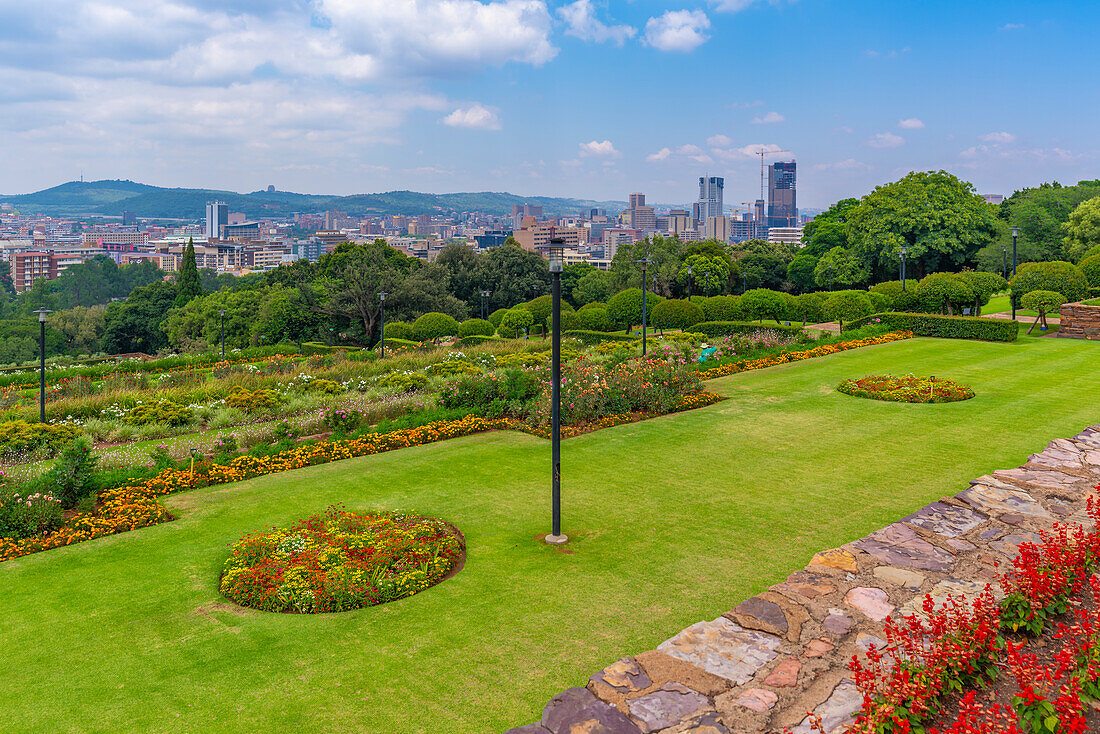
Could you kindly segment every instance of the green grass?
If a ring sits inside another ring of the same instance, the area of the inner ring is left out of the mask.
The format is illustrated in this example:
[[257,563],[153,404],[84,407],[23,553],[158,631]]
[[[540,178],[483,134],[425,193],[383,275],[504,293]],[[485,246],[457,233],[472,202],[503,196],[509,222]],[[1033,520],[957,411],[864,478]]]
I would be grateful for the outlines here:
[[[992,296],[988,305],[982,307],[982,315],[988,315],[999,313],[1008,313],[1012,310],[1009,294]],[[1023,316],[1038,317],[1038,312],[1031,310],[1026,310],[1018,308],[1016,312],[1017,317]]]
[[[5,663],[0,672],[5,731],[205,731],[492,732],[536,719],[548,698],[622,656],[652,648],[690,623],[714,617],[805,564],[814,552],[860,537],[994,469],[1016,466],[1048,442],[1100,421],[1097,343],[1029,337],[1011,344],[915,339],[723,378],[707,385],[730,398],[711,407],[597,432],[562,442],[564,529],[574,540],[565,554],[536,541],[549,523],[549,443],[514,432],[480,435],[175,495],[165,500],[181,518],[172,523],[0,563],[0,643]],[[229,543],[251,530],[296,520],[335,502],[356,509],[406,508],[445,518],[464,530],[470,551],[463,572],[425,593],[380,607],[333,615],[277,615],[234,609],[218,596],[215,583]],[[906,372],[957,379],[978,391],[970,401],[941,405],[901,404],[850,398],[834,390],[843,377]]]

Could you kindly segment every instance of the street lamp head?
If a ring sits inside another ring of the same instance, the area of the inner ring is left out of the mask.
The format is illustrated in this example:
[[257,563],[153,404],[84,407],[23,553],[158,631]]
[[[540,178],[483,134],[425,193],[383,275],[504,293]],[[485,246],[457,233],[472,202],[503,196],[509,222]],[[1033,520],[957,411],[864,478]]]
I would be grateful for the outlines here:
[[902,244],[900,251],[901,256],[903,257],[907,256],[907,245]]
[[224,316],[226,312],[226,310],[224,309],[219,309],[219,311],[220,315]]
[[481,290],[479,295],[483,298],[487,298],[491,295],[491,291],[487,290]]
[[642,269],[643,273],[646,272],[648,264],[650,263],[650,258],[642,258],[636,261],[636,262],[640,264]]
[[388,295],[388,293],[380,290],[379,294],[380,302],[384,303],[387,295]]
[[1012,235],[1015,239],[1016,238],[1018,234],[1018,226],[1014,226],[1010,229],[1012,229]]
[[38,314],[38,322],[46,322],[46,316],[50,313],[52,313],[52,310],[43,308],[32,312]]
[[690,265],[687,268],[687,272],[689,276],[693,275],[693,267],[694,266]]
[[549,262],[549,268],[551,273],[560,273],[563,271],[564,251],[564,239],[551,239],[547,251],[547,255]]

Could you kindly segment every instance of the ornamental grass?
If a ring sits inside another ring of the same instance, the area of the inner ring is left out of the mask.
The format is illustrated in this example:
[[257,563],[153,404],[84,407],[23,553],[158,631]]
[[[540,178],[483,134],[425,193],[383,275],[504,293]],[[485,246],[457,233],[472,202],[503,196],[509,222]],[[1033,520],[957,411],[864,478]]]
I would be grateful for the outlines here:
[[346,611],[412,596],[445,579],[460,561],[465,550],[460,534],[442,520],[398,513],[354,513],[332,506],[325,511],[300,521],[287,528],[273,528],[247,535],[232,546],[232,552],[223,569],[219,585],[221,593],[238,604],[268,612],[317,613]]
[[875,375],[870,375],[859,379],[847,379],[838,384],[838,391],[851,396],[894,402],[921,403],[941,403],[956,402],[971,399],[976,395],[972,388],[949,379],[930,377]]

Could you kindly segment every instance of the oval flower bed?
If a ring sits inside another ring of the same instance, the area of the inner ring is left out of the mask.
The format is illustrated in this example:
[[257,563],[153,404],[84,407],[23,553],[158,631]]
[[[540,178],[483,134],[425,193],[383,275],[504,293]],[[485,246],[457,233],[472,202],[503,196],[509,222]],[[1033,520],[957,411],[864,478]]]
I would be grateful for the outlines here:
[[837,389],[842,393],[858,397],[897,402],[920,403],[942,403],[966,400],[974,397],[975,393],[970,387],[948,379],[925,378],[912,376],[898,377],[886,375],[872,375],[857,379],[848,379],[841,382]]
[[346,611],[411,596],[447,578],[464,557],[464,544],[460,532],[441,520],[399,513],[354,513],[334,507],[286,528],[274,528],[248,535],[233,545],[231,556],[224,566],[219,586],[222,594],[240,605],[273,612],[310,613]]

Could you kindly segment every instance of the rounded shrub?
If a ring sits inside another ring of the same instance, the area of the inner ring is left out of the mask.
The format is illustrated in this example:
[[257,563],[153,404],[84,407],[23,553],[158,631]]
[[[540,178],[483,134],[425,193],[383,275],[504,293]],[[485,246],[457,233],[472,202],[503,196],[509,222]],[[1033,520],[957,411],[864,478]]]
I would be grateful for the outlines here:
[[1029,292],[1021,298],[1020,304],[1023,309],[1030,310],[1034,310],[1044,314],[1056,311],[1066,302],[1065,297],[1060,293],[1052,291],[1039,290]]
[[1088,258],[1093,256],[1100,255],[1100,245],[1095,245],[1087,250],[1083,255],[1081,259],[1082,261]]
[[509,338],[517,338],[523,335],[526,330],[534,324],[534,317],[530,311],[522,308],[515,308],[504,313],[497,331],[501,336]]
[[819,292],[800,294],[795,299],[794,311],[790,316],[804,323],[820,323],[825,321],[825,303],[827,296]]
[[413,330],[415,338],[421,341],[436,340],[445,336],[452,336],[458,333],[459,324],[454,318],[446,314],[435,312],[429,312],[419,317],[413,324]]
[[941,313],[951,315],[961,313],[961,309],[973,303],[974,299],[974,291],[966,282],[953,273],[934,273],[924,277],[914,289],[921,310],[928,313]]
[[392,321],[385,324],[384,333],[387,339],[393,339],[414,340],[414,334],[413,325],[403,321]]
[[741,296],[739,305],[746,319],[753,320],[773,319],[778,322],[787,317],[787,305],[785,300],[779,292],[763,288],[756,288],[748,291]]
[[502,319],[505,313],[507,313],[509,309],[501,308],[494,311],[489,315],[487,320],[494,325],[495,328],[499,328]]
[[889,311],[892,305],[892,300],[880,292],[868,291],[867,295],[871,302],[875,313],[880,313]]
[[653,308],[652,319],[652,325],[659,329],[678,329],[685,330],[695,324],[706,320],[703,309],[698,305],[685,300],[669,299],[661,302]]
[[458,330],[458,336],[464,338],[470,336],[492,336],[495,332],[495,327],[490,321],[482,319],[468,319],[460,324]]
[[1082,260],[1080,267],[1085,276],[1089,286],[1093,288],[1100,288],[1100,252]]
[[720,295],[721,296],[704,297],[700,304],[702,308],[707,321],[735,321],[744,320],[744,315],[740,307],[740,296]]
[[1081,268],[1068,262],[1054,261],[1025,263],[1019,266],[1017,276],[1012,280],[1010,285],[1013,296],[1019,304],[1028,292],[1039,290],[1051,291],[1062,294],[1069,303],[1085,299],[1088,295],[1089,282]]
[[[608,299],[607,308],[609,315],[619,328],[628,328],[642,322],[642,291],[638,288],[631,288],[618,293]],[[653,308],[664,299],[659,295],[649,292],[646,296],[646,304],[647,310]]]
[[914,292],[918,281],[909,279],[906,283],[904,291],[901,280],[887,281],[870,287],[869,292],[879,293],[890,300],[889,310],[901,312],[909,312],[919,309],[919,301]]
[[859,291],[842,291],[833,293],[824,301],[824,315],[830,321],[841,321],[848,322],[870,315],[875,311],[871,300],[867,293]]
[[608,313],[606,306],[593,303],[587,305],[576,312],[575,317],[578,324],[578,328],[589,331],[608,332],[612,331],[615,327]]
[[995,273],[980,271],[964,271],[956,275],[969,285],[974,293],[973,314],[977,315],[982,307],[988,304],[992,296],[1007,289],[1008,283],[1002,276]]

